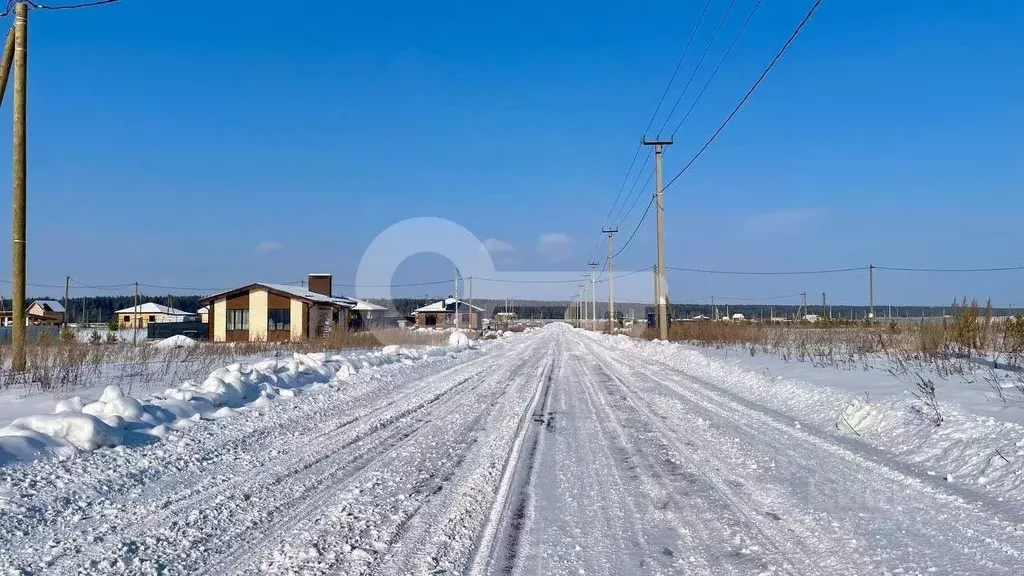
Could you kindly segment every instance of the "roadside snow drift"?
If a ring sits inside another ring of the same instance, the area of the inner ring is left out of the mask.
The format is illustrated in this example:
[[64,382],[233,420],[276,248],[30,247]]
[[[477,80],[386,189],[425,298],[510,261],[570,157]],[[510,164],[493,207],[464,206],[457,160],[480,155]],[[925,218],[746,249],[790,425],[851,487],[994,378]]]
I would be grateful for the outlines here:
[[[279,398],[291,398],[302,391],[319,387],[336,386],[360,371],[392,363],[411,363],[425,358],[448,355],[471,347],[472,343],[464,333],[453,333],[448,347],[430,347],[421,351],[390,345],[379,351],[354,355],[296,354],[286,359],[269,359],[251,364],[236,363],[215,370],[202,382],[188,381],[141,401],[125,395],[117,385],[107,386],[98,400],[87,404],[78,396],[58,402],[52,414],[22,416],[0,430],[0,464],[30,460],[48,453],[64,456],[105,447],[145,444],[158,441],[171,429],[189,426],[200,420],[224,419],[245,406],[262,406]],[[196,343],[186,337],[175,337],[159,342],[157,346],[171,347],[190,346]]]
[[[689,373],[707,387],[728,394],[737,401],[792,418],[796,424],[811,427],[823,433],[847,437],[848,441],[859,442],[884,451],[932,476],[948,479],[969,488],[1024,502],[1024,426],[996,418],[967,413],[954,402],[942,401],[943,423],[937,427],[914,408],[920,403],[909,387],[903,394],[885,395],[871,393],[869,402],[864,393],[856,394],[815,382],[780,376],[771,376],[744,368],[744,358],[727,361],[713,358],[701,350],[671,342],[637,340],[624,335],[611,336],[588,334],[620,350],[633,352]],[[871,389],[872,373],[864,372],[864,389]]]

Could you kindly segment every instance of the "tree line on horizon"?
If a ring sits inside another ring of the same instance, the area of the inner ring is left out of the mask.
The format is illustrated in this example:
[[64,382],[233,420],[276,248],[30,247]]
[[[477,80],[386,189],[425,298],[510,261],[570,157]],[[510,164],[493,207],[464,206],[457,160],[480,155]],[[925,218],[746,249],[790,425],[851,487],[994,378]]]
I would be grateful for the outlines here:
[[[710,304],[676,303],[670,305],[670,316],[679,319],[701,316],[717,317],[728,315],[741,314],[748,319],[766,319],[773,317],[792,318],[799,314],[824,314],[821,305],[809,305],[803,308],[799,305],[762,303],[728,304],[716,304],[713,308]],[[134,295],[72,297],[68,300],[67,321],[71,323],[105,323],[114,318],[116,310],[133,307],[135,303]],[[509,310],[515,312],[518,318],[530,320],[565,318],[570,303],[565,301],[528,301],[509,305]],[[189,312],[199,310],[201,295],[140,295],[139,303],[152,302]],[[410,316],[416,308],[438,301],[441,297],[421,297],[417,298],[395,298],[390,301],[370,299],[373,303],[388,306],[391,315]],[[906,317],[937,317],[954,314],[953,306],[893,306],[893,316]],[[629,316],[631,311],[641,320],[654,310],[652,304],[623,302],[616,305],[616,316],[621,319]],[[868,306],[832,305],[828,310],[834,318],[864,319],[868,311]],[[484,317],[491,318],[506,309],[506,300],[488,299],[475,299],[473,304],[484,309]],[[597,314],[599,318],[608,318],[608,303],[598,301]],[[875,305],[876,318],[885,318],[888,313],[888,305]],[[998,316],[1009,316],[1018,312],[1008,308],[994,308],[993,313]],[[27,299],[29,303],[35,300],[50,300],[61,302],[63,298],[48,296]],[[2,299],[3,310],[11,310],[11,299]]]

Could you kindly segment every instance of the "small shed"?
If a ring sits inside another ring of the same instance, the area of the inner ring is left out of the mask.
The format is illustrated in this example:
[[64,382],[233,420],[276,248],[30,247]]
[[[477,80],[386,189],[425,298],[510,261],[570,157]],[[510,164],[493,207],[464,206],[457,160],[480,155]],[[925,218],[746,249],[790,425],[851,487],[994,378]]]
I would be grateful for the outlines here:
[[450,297],[443,300],[429,304],[414,310],[415,319],[417,326],[431,327],[429,326],[454,327],[458,319],[457,326],[476,329],[480,327],[479,313],[484,311],[483,308],[472,306],[458,299]]

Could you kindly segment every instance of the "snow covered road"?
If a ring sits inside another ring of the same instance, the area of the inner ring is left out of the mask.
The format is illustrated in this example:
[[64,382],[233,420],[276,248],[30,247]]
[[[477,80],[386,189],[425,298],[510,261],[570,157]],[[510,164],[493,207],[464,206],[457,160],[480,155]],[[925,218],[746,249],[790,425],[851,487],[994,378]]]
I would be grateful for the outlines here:
[[33,574],[672,574],[1024,574],[1024,528],[1017,503],[1002,503],[918,472],[857,441],[811,429],[661,362],[612,346],[608,338],[557,325],[489,345],[488,349],[430,363],[384,366],[343,386],[244,411],[229,419],[201,423],[153,445],[104,449],[67,460],[47,459],[0,470],[0,566]]

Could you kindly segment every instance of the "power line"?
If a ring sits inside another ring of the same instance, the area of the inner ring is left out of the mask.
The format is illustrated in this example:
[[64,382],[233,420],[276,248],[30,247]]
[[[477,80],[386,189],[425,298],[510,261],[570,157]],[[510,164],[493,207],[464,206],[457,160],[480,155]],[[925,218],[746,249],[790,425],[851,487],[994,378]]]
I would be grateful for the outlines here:
[[[672,73],[644,131],[645,134],[650,131],[678,73],[686,57],[698,30],[710,5],[712,0],[706,0],[705,4]],[[612,214],[616,208],[631,174],[643,145],[639,144],[636,149],[626,174],[605,220],[609,225],[617,218],[622,209],[613,217]],[[650,155],[648,155],[623,203],[624,208],[640,176],[650,159]]]
[[721,300],[742,301],[756,302],[778,300],[795,297],[804,295],[801,293],[790,294],[766,297],[735,297],[715,295],[700,297],[690,297],[680,300],[676,305],[683,305],[690,303],[713,299],[717,301]]
[[121,1],[119,0],[96,0],[91,2],[87,2],[75,4],[55,5],[47,5],[41,4],[28,0],[28,3],[32,8],[42,10],[65,10],[89,8],[111,4]]
[[736,0],[730,0],[724,15],[716,28],[707,46],[694,67],[694,68],[682,90],[681,90],[658,132],[659,136],[662,133],[675,112],[682,99],[685,95],[701,66],[717,39],[735,4]]
[[612,214],[615,209],[628,181],[634,167],[640,151],[643,146],[642,143],[638,144],[632,160],[618,192],[608,213],[605,219],[606,221],[610,221]]
[[1014,271],[1024,270],[1024,265],[1015,266],[982,268],[943,269],[929,268],[914,268],[874,266],[876,270],[898,271],[905,272],[942,273],[976,273],[991,272]]
[[763,1],[757,0],[747,17],[721,58],[718,64],[709,77],[682,118],[673,130],[672,135],[673,138],[688,118],[726,61],[754,15]]
[[132,284],[125,284],[102,286],[96,286],[83,283],[74,278],[70,278],[71,282],[73,282],[79,287],[81,287],[98,290],[113,290],[126,288],[135,286]]
[[800,271],[729,271],[698,269],[666,266],[666,270],[675,271],[720,275],[752,275],[775,276],[800,275],[817,275],[843,273],[868,270],[868,266],[833,269]]
[[[623,212],[629,200],[637,189],[637,185],[647,166],[653,156],[653,151],[649,151],[642,166],[637,173],[632,185],[624,200],[622,205],[611,220],[615,226],[620,225],[628,216],[636,205],[637,199],[633,200],[633,203],[628,211]],[[652,171],[648,175],[646,180],[644,186],[639,189],[637,198],[641,196],[644,187],[646,187],[652,177],[654,172],[652,167]]]
[[613,256],[614,259],[619,256],[629,245],[635,236],[641,226],[646,219],[654,202],[654,196],[652,196],[643,215],[631,233],[627,240]]
[[[27,286],[42,288],[57,288],[62,289],[65,287],[62,285],[38,284],[36,283],[26,283],[26,287]],[[7,284],[13,284],[12,280],[0,280],[0,282]]]
[[616,225],[621,225],[632,214],[638,203],[643,196],[643,190],[649,186],[654,176],[654,169],[648,174],[648,175],[643,185],[639,190],[628,210],[623,214]]
[[795,39],[799,33],[803,29],[822,2],[822,0],[816,0],[797,27],[765,69],[728,116],[724,120],[717,129],[698,151],[670,181],[662,189],[668,189],[682,174],[686,172],[707,149],[733,118],[763,81]]
[[698,30],[710,5],[712,0],[707,0],[690,35],[688,40],[669,80],[645,130],[644,135],[649,132],[666,97],[676,76],[678,73],[686,57]]

